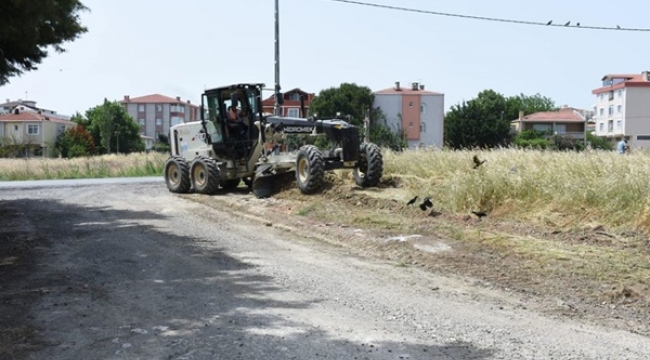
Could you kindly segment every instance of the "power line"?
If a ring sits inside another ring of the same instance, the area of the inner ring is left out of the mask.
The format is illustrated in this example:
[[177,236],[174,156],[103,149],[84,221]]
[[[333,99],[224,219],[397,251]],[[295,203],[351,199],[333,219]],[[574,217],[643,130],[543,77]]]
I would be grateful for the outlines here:
[[401,7],[372,3],[349,0],[327,0],[331,1],[380,8],[401,11],[443,16],[463,18],[468,19],[489,21],[520,24],[527,25],[563,27],[578,29],[612,30],[617,31],[641,31],[645,32],[650,31],[650,29],[645,28],[623,28],[619,26],[611,27],[587,26],[580,25],[579,22],[574,25],[570,25],[570,21],[564,24],[553,24],[551,21],[547,22],[540,22],[517,20],[496,18],[447,13],[418,9]]

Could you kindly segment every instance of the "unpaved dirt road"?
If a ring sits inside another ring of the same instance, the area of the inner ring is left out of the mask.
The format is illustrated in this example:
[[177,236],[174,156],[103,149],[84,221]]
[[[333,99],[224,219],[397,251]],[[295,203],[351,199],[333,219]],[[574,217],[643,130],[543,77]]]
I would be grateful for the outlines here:
[[650,339],[635,334],[539,316],[509,296],[477,288],[462,279],[442,278],[421,270],[349,255],[346,250],[286,233],[277,227],[260,225],[170,194],[161,183],[110,184],[75,187],[0,190],[0,359],[460,359],[650,359]]

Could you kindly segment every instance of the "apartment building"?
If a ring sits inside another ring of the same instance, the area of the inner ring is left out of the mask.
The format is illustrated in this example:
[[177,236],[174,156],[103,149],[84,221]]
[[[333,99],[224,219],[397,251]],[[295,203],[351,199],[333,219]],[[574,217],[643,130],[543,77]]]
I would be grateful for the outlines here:
[[650,75],[648,71],[644,71],[639,74],[606,74],[601,80],[601,87],[591,91],[597,98],[595,109],[595,135],[608,138],[611,142],[616,142],[623,138],[628,139],[629,146],[640,148],[650,148],[650,100]]
[[141,127],[141,135],[155,139],[156,142],[159,134],[167,135],[171,126],[181,123],[200,120],[200,106],[194,105],[188,100],[183,100],[179,97],[171,97],[159,94],[152,94],[144,96],[131,98],[129,95],[125,95],[123,100],[118,102],[125,108],[127,113],[134,118]]
[[404,130],[406,134],[408,147],[428,146],[443,147],[444,121],[444,94],[425,90],[425,86],[417,82],[412,82],[410,87],[402,87],[400,82],[396,82],[394,87],[374,92],[375,99],[372,107],[379,107],[386,116],[386,124],[394,131]]
[[[281,106],[281,112],[282,116],[295,117],[300,117],[300,95],[304,96],[304,105],[306,114],[302,115],[304,117],[308,116],[309,112],[309,106],[311,102],[315,97],[315,93],[309,93],[304,91],[299,88],[295,88],[288,91],[283,94],[283,103]],[[274,114],[275,100],[275,95],[271,95],[262,101],[263,112],[271,114]]]

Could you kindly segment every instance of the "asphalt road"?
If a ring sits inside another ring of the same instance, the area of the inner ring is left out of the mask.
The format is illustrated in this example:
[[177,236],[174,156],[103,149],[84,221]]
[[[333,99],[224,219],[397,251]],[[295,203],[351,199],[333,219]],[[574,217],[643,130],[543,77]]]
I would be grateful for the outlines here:
[[284,233],[278,228],[251,223],[170,194],[161,179],[144,182],[121,181],[107,183],[0,189],[1,236],[12,241],[26,258],[0,266],[0,321],[16,326],[22,324],[38,330],[26,358],[33,359],[465,359],[650,359],[650,338],[542,316],[508,303],[508,295],[475,289],[460,280],[442,278],[417,269],[355,257],[333,247]]

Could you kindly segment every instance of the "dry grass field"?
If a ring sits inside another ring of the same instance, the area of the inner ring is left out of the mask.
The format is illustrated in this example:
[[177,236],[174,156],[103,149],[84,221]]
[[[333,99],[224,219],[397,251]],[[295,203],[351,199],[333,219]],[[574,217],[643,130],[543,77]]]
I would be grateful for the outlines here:
[[164,162],[168,155],[153,152],[124,155],[114,154],[94,157],[65,159],[61,158],[52,158],[0,159],[0,180],[4,181],[21,180],[68,179],[91,178],[118,177],[145,176],[162,175]]

